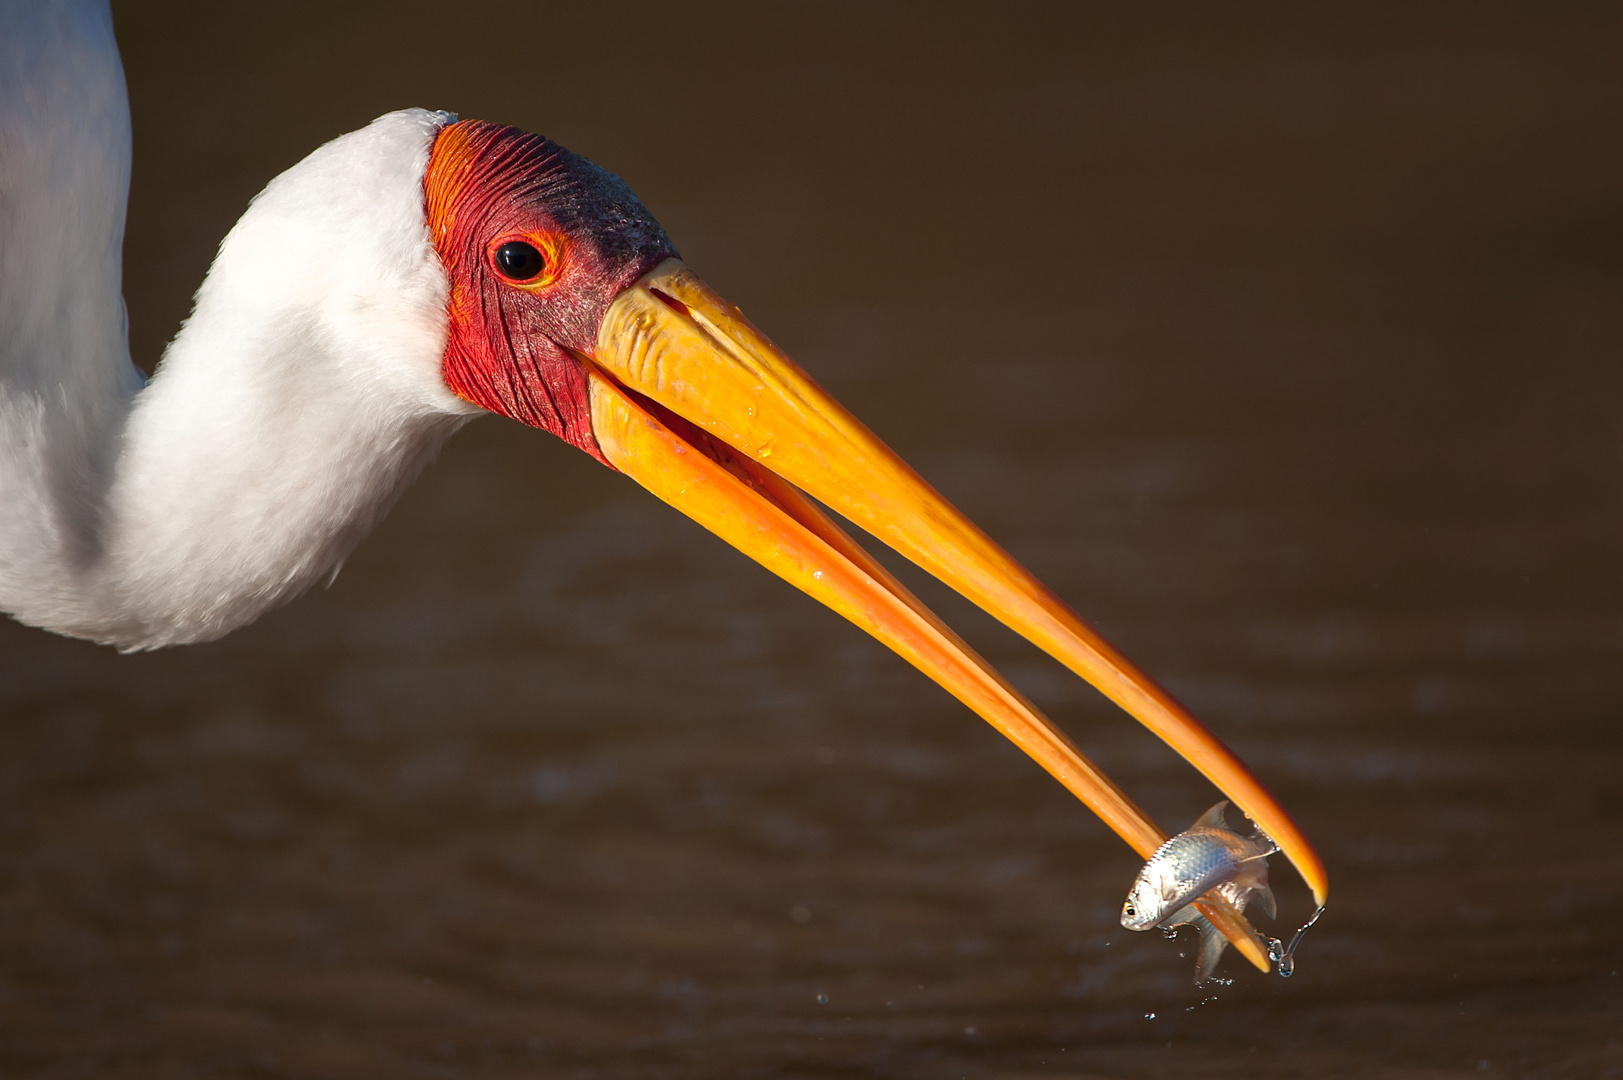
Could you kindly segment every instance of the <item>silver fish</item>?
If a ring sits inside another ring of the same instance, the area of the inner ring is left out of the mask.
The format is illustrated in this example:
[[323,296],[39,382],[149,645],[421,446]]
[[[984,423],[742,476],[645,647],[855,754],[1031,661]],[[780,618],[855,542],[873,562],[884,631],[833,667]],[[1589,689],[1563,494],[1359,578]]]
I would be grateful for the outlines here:
[[1121,919],[1122,926],[1136,931],[1192,925],[1200,930],[1201,947],[1196,980],[1203,982],[1210,977],[1228,941],[1193,906],[1194,901],[1213,889],[1241,912],[1255,899],[1271,920],[1276,914],[1276,903],[1268,883],[1267,857],[1280,849],[1259,827],[1248,838],[1228,828],[1223,816],[1227,800],[1217,803],[1185,831],[1167,840],[1143,866],[1124,904]]

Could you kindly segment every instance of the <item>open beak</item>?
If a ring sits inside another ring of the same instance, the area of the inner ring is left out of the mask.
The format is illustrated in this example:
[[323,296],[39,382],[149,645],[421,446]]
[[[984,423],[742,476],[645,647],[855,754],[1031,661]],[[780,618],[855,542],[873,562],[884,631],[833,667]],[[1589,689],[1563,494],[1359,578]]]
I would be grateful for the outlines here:
[[[608,460],[659,497],[883,642],[996,727],[1076,795],[1146,860],[1168,836],[1060,731],[808,499],[807,494],[896,549],[1098,688],[1182,755],[1277,842],[1322,905],[1328,893],[1324,864],[1290,816],[1223,743],[932,488],[741,315],[679,261],[670,258],[618,295],[602,320],[594,356],[586,358],[594,435]],[[1242,916],[1211,892],[1198,907],[1255,966],[1268,971],[1266,951]]]

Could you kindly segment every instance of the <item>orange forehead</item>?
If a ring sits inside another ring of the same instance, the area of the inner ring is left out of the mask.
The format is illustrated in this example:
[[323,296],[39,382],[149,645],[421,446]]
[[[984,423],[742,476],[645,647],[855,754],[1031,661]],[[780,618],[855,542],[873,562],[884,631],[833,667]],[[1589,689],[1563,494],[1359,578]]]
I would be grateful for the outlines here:
[[426,212],[432,241],[437,249],[443,250],[454,228],[456,209],[461,203],[464,190],[473,177],[482,140],[477,137],[482,124],[472,121],[458,121],[442,129],[433,144],[425,179]]
[[[462,398],[491,411],[552,432],[603,460],[591,428],[584,370],[566,349],[589,332],[568,319],[580,308],[568,289],[550,305],[546,296],[568,266],[568,239],[557,229],[545,207],[547,186],[555,178],[561,150],[537,135],[479,121],[461,121],[443,128],[433,145],[424,181],[425,207],[432,243],[449,277],[448,336],[441,370],[448,388]],[[494,255],[500,246],[518,239],[535,246],[545,259],[545,272],[533,280],[513,281],[499,274]]]
[[[674,252],[662,229],[619,178],[532,132],[469,119],[443,127],[433,143],[424,180],[425,211],[432,244],[449,278],[447,345],[441,368],[449,390],[490,411],[551,431],[602,459],[591,428],[585,371],[576,355],[593,350],[605,310],[625,286]],[[517,240],[534,247],[544,260],[544,272],[521,281],[505,276],[501,247]]]
[[532,281],[507,283],[511,286],[534,292],[552,286],[563,269],[571,246],[568,237],[535,214],[514,213],[515,195],[538,175],[544,176],[555,160],[556,149],[541,138],[515,129],[468,119],[446,126],[434,142],[424,180],[426,215],[434,247],[449,271],[471,270],[473,260],[489,261],[498,247],[512,240],[521,240],[534,246],[545,258],[546,272]]

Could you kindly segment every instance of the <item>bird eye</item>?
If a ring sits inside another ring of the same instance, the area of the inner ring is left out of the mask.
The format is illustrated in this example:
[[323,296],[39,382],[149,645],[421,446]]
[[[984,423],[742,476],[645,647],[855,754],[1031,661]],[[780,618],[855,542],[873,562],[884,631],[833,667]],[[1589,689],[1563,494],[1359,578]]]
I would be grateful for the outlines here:
[[545,270],[545,260],[538,249],[525,241],[510,241],[501,245],[495,253],[494,260],[499,271],[510,280],[523,282],[535,279]]

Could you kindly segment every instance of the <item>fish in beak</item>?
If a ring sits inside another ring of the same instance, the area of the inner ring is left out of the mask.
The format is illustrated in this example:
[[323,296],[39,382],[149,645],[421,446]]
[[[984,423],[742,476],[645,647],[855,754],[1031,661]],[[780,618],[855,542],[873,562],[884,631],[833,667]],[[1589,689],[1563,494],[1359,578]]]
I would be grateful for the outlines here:
[[1222,800],[1199,818],[1190,828],[1165,842],[1149,859],[1132,885],[1122,910],[1121,925],[1134,931],[1192,925],[1198,928],[1200,945],[1196,971],[1197,985],[1209,981],[1227,941],[1192,905],[1192,901],[1213,891],[1241,914],[1252,900],[1258,901],[1271,920],[1276,914],[1275,900],[1269,886],[1267,857],[1279,850],[1270,837],[1257,828],[1249,838],[1229,828],[1223,816],[1228,802]]
[[[1323,905],[1327,892],[1326,868],[1295,822],[1226,746],[944,498],[677,257],[667,238],[619,179],[537,136],[467,120],[442,131],[429,166],[428,202],[435,243],[450,272],[452,325],[446,364],[446,382],[470,401],[561,434],[884,643],[997,728],[1071,791],[1146,860],[1168,836],[1057,728],[825,514],[818,502],[898,551],[1095,686],[1184,757],[1276,842]],[[1260,969],[1269,970],[1266,948],[1235,907],[1215,892],[1195,902],[1199,912]]]

